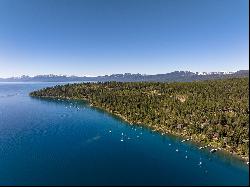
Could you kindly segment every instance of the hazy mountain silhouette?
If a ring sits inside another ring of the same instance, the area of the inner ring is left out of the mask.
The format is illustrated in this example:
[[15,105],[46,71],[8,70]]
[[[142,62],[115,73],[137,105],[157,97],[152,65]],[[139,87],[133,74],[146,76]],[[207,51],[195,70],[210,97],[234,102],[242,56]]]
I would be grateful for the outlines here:
[[143,81],[148,82],[146,81],[159,82],[186,82],[203,80],[220,79],[224,78],[245,77],[249,77],[249,70],[240,70],[236,72],[196,72],[196,73],[188,71],[175,71],[170,73],[162,74],[149,75],[135,74],[128,73],[122,74],[115,74],[102,76],[92,77],[85,77],[87,76],[80,77],[76,76],[56,75],[51,74],[49,75],[38,75],[33,77],[22,75],[24,76],[18,77],[4,78],[0,78],[0,82],[60,82],[83,81],[97,81],[104,82],[108,81],[129,82],[139,82]]

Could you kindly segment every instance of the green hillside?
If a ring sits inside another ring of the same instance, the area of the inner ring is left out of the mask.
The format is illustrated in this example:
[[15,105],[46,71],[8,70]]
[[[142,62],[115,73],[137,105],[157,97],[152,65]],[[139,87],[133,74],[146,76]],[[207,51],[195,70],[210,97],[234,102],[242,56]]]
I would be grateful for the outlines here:
[[249,153],[249,82],[248,78],[232,78],[234,79],[215,80],[192,82],[161,83],[145,82],[133,82],[126,83],[116,82],[94,83],[70,84],[44,89],[30,93],[31,96],[40,97],[47,97],[83,99],[87,100],[93,106],[99,107],[119,116],[133,125],[138,124],[148,127],[154,131],[157,131],[163,134],[170,133],[190,138],[194,141],[202,143],[226,150],[232,153],[237,154],[243,157],[248,157]]

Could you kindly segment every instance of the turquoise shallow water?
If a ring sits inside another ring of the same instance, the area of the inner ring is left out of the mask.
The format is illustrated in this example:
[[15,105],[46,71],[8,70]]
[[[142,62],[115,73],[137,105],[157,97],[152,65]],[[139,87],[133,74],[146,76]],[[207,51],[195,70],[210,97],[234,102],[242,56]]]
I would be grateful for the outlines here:
[[136,128],[107,113],[89,106],[85,103],[80,101],[61,101],[50,99],[35,99],[28,96],[29,92],[43,87],[55,85],[57,83],[0,83],[0,185],[249,185],[249,169],[247,165],[232,157],[221,153],[212,154],[205,150],[200,150],[190,142],[181,143],[181,139],[170,137],[165,137],[142,128]]

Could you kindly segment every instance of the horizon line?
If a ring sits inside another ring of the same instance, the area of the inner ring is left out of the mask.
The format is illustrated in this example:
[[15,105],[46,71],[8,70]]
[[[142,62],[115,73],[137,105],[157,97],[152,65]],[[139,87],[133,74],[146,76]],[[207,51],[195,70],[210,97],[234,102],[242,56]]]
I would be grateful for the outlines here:
[[158,75],[171,73],[176,72],[184,72],[201,73],[213,73],[217,72],[222,73],[220,72],[230,73],[234,73],[238,71],[242,71],[247,70],[249,71],[249,69],[238,69],[240,70],[232,71],[199,71],[181,70],[177,70],[169,72],[161,73],[152,74],[140,73],[131,73],[127,72],[123,73],[115,73],[99,75],[77,75],[57,74],[49,73],[33,75],[24,74],[20,75],[5,77],[0,77],[1,79],[16,78],[23,78],[21,77],[26,76],[32,78],[39,76],[47,76],[51,75],[55,76],[59,76],[74,77],[72,76],[79,77],[91,77],[108,76],[120,74],[129,74],[134,75],[138,74],[146,76],[149,75]]

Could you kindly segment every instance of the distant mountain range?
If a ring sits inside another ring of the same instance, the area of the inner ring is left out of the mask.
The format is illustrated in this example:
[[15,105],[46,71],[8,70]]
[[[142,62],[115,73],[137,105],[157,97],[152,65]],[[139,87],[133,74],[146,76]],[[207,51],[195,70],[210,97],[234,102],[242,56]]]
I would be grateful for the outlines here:
[[115,74],[102,76],[92,77],[85,77],[87,76],[80,77],[76,76],[56,75],[38,75],[33,77],[22,75],[24,76],[18,77],[4,78],[0,78],[0,82],[66,82],[89,81],[95,81],[104,82],[108,81],[129,82],[143,82],[141,81],[150,82],[148,81],[157,82],[186,82],[203,80],[220,79],[224,78],[245,77],[249,77],[249,70],[240,70],[235,72],[196,72],[196,73],[188,71],[175,71],[170,73],[162,74],[151,75],[133,74],[129,73],[121,74]]

